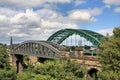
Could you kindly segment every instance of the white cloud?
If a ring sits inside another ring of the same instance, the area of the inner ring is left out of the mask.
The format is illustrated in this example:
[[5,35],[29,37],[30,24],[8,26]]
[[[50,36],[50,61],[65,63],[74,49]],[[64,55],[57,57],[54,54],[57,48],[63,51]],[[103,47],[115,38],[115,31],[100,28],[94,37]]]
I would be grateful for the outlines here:
[[109,5],[105,5],[106,8],[110,9],[112,7]]
[[29,36],[29,35],[23,32],[23,33],[18,29],[12,29],[8,34],[7,32],[7,36],[11,36],[11,35],[15,37],[19,37],[20,39],[20,37],[24,38],[28,36]]
[[103,0],[104,3],[108,5],[120,5],[120,0]]
[[35,12],[38,12],[36,13],[40,15],[40,18],[44,19],[43,18],[47,20],[50,19],[50,20],[53,19],[57,19],[55,18],[59,19],[57,18],[62,16],[58,13],[52,10],[48,9],[42,9]]
[[34,11],[31,9],[27,9],[27,10],[23,12],[24,11],[19,12],[14,14],[14,13],[10,15],[15,15],[13,16],[8,16],[7,14],[3,15],[0,15],[0,38],[2,38],[2,40],[8,39],[10,35],[11,36],[12,35],[15,39],[19,40],[20,39],[26,39],[24,40],[30,39],[45,40],[52,34],[58,30],[66,28],[78,28],[78,25],[76,23],[72,22],[73,23],[68,23],[68,22],[64,20],[64,16],[61,15],[56,12],[52,11],[53,10],[48,10],[44,9],[40,11]]
[[113,33],[113,28],[108,28],[110,29],[104,29],[97,31],[99,33],[105,36],[107,35],[107,33],[110,35],[114,34]]
[[5,6],[6,7],[11,7],[16,9],[21,8],[25,10],[26,9],[36,7],[43,7],[49,9],[54,9],[52,8],[56,9],[58,7],[54,4],[63,3],[61,4],[67,3],[67,4],[71,3],[75,4],[73,5],[76,6],[82,4],[86,2],[85,0],[19,0],[21,1],[17,0],[0,0],[0,4]]
[[102,9],[98,8],[93,8],[95,9],[86,9],[78,10],[74,10],[70,12],[69,11],[69,16],[68,17],[73,20],[76,20],[80,22],[94,22],[98,20],[93,16],[97,16],[101,14],[102,13]]
[[69,15],[69,18],[71,19],[80,20],[78,19],[83,20],[89,20],[91,17],[90,13],[83,11],[76,11]]
[[116,7],[114,11],[117,13],[120,13],[120,7]]
[[46,2],[50,2],[61,3],[70,3],[72,1],[70,0],[46,0]]
[[75,10],[69,12],[67,16],[63,16],[60,14],[54,11],[47,9],[42,9],[37,11],[37,12],[40,16],[42,20],[43,19],[47,21],[53,22],[57,22],[65,24],[64,23],[70,24],[68,23],[75,23],[73,24],[82,23],[84,22],[85,23],[98,21],[97,20],[94,16],[100,15],[102,13],[102,9],[96,8],[93,9],[89,9]]
[[92,16],[97,16],[101,14],[103,10],[102,8],[95,8],[91,9],[88,9],[88,13],[89,11]]
[[51,28],[56,29],[57,28],[58,29],[71,28],[77,28],[78,26],[76,24],[72,23],[63,23],[57,22],[45,21],[43,19],[41,25],[45,28],[49,28],[53,29]]
[[0,7],[0,14],[3,15],[10,16],[14,16],[14,15],[19,13],[21,11],[17,10],[18,11],[8,8]]
[[86,2],[85,0],[76,0],[72,1],[76,4],[74,5],[77,6]]
[[103,1],[106,5],[105,6],[106,8],[110,8],[112,4],[113,5],[115,6],[114,11],[114,12],[119,13],[120,13],[120,0],[103,0]]
[[2,15],[0,15],[0,23],[4,23],[7,22],[8,18],[6,16]]
[[37,23],[40,23],[40,20],[39,15],[34,12],[32,11],[34,10],[27,9],[25,13],[21,13],[17,14],[13,17],[11,19],[11,23],[15,25],[22,25],[22,26],[30,28],[31,27],[37,27],[41,25]]
[[22,7],[28,9],[26,8],[30,8],[40,6],[44,6],[44,4],[49,3],[69,3],[72,1],[70,0],[19,0],[21,1],[17,0],[0,0],[0,4],[8,6],[18,7]]
[[21,7],[29,8],[32,7],[38,6],[42,4],[43,3],[45,2],[42,0],[20,0],[22,1],[14,0],[0,0],[0,4],[2,4],[8,6]]
[[9,21],[10,22],[8,17],[4,15],[0,15],[0,27],[9,27],[9,23],[10,25]]

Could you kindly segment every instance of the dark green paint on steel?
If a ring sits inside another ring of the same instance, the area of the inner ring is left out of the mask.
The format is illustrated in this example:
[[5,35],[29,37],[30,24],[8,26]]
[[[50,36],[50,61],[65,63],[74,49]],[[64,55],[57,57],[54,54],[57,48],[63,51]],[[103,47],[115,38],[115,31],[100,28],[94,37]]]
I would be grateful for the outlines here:
[[61,44],[65,39],[74,34],[80,35],[80,36],[85,38],[85,39],[89,41],[94,45],[98,46],[102,41],[102,39],[104,36],[96,32],[90,31],[91,30],[77,29],[63,29],[61,30],[60,30],[56,32],[52,35],[49,37],[47,41],[53,42],[59,44]]

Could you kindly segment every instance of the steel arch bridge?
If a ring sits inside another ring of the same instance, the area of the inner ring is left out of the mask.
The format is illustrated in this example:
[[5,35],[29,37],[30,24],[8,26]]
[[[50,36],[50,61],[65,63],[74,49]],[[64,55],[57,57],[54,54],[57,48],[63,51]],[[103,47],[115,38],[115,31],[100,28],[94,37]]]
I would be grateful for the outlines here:
[[60,56],[60,51],[57,49],[59,49],[59,45],[56,44],[51,42],[43,41],[29,40],[30,41],[26,41],[20,44],[14,48],[14,54],[25,55],[32,55],[43,58],[56,59],[58,59]]
[[79,35],[82,37],[83,37],[87,40],[89,41],[94,45],[98,46],[102,41],[102,39],[104,36],[96,32],[90,31],[90,30],[76,29],[63,29],[61,30],[60,30],[56,32],[52,35],[49,37],[47,41],[53,42],[54,43],[61,44],[65,39],[74,34]]

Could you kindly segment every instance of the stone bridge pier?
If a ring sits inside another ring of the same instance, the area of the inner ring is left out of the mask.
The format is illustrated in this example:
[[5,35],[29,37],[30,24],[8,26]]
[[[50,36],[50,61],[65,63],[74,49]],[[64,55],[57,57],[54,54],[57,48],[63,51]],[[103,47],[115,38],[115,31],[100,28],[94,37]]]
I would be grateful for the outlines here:
[[23,55],[15,54],[13,55],[12,56],[12,62],[13,64],[16,68],[16,73],[20,73],[19,72],[23,71],[24,68]]

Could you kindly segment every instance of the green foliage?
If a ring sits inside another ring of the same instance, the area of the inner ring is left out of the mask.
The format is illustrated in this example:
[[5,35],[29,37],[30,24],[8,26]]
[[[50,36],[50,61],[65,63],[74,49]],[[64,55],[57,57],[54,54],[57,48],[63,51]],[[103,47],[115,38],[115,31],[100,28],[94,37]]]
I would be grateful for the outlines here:
[[7,46],[2,44],[0,44],[0,80],[16,80],[16,73],[15,68],[12,68],[9,63],[9,56],[7,50]]
[[59,80],[76,80],[83,77],[82,70],[80,66],[79,64],[79,66],[75,64],[78,64],[73,62],[69,60],[65,62],[64,61],[60,63],[59,61],[48,61],[38,67],[36,67],[35,72],[36,74],[49,75],[53,78]]
[[0,44],[0,68],[9,68],[10,67],[9,62],[9,54],[8,56],[6,45]]
[[[113,32],[114,33],[113,36],[112,36],[107,40],[103,42],[100,46],[100,52],[99,59],[101,64],[102,64],[104,72],[102,73],[106,75],[105,76],[108,76],[106,77],[107,79],[108,80],[119,80],[120,78],[120,74],[119,76],[120,70],[120,27],[116,28],[115,28]],[[115,75],[117,75],[116,79],[115,76]],[[119,79],[117,79],[118,76]],[[107,74],[108,73],[110,74]]]
[[116,73],[118,72],[112,71],[103,71],[99,73],[100,79],[103,80],[120,80],[120,72]]
[[18,73],[17,76],[17,80],[33,80],[35,78],[35,74],[34,73],[26,72],[20,72],[22,73]]
[[116,37],[120,38],[120,27],[116,28],[114,28],[113,33],[114,33],[114,37]]
[[33,68],[30,69],[32,70],[29,69],[23,72],[17,74],[17,80],[82,80],[83,76],[83,71],[82,73],[83,69],[78,64],[74,62],[69,60],[60,62],[61,61],[55,60],[57,61],[47,61],[43,64],[40,64],[40,65]]
[[56,80],[58,79],[54,79],[49,75],[44,75],[38,74],[27,72],[21,72],[23,73],[18,73],[17,76],[17,80]]
[[83,73],[86,73],[84,71],[86,70],[82,68],[81,65],[73,61],[70,61],[69,59],[63,63],[65,65],[63,65],[65,72],[71,72],[77,77],[82,78],[83,77]]
[[15,68],[10,68],[12,69],[0,69],[0,80],[16,80],[16,73]]
[[90,49],[92,47],[85,45],[84,48],[86,49]]
[[33,65],[30,61],[29,56],[25,55],[24,57],[23,55],[23,65],[25,70],[30,70],[35,67]]

